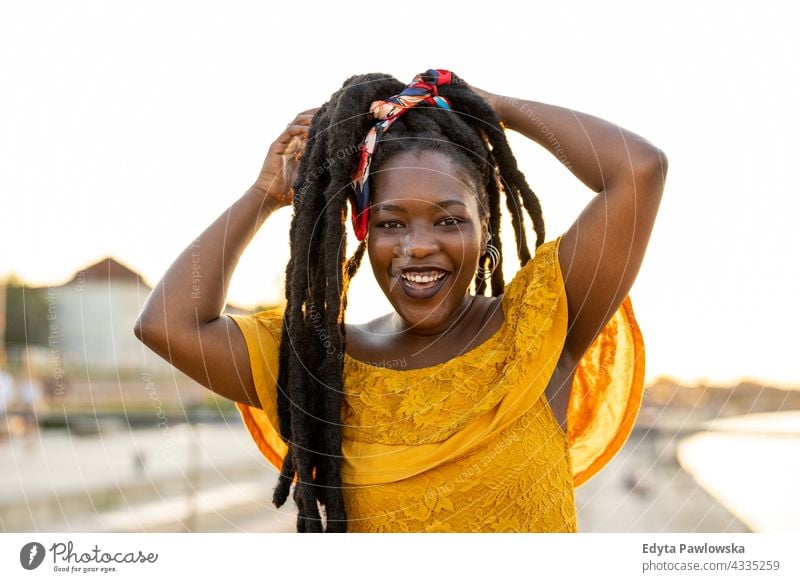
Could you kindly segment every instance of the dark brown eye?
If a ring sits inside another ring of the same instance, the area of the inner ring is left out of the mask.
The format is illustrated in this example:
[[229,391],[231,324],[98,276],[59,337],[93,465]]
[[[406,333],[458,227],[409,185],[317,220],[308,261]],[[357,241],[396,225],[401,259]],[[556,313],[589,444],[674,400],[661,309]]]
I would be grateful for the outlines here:
[[380,228],[386,228],[391,229],[398,228],[402,227],[402,224],[397,221],[393,220],[387,220],[389,221],[384,221],[379,223],[377,226]]

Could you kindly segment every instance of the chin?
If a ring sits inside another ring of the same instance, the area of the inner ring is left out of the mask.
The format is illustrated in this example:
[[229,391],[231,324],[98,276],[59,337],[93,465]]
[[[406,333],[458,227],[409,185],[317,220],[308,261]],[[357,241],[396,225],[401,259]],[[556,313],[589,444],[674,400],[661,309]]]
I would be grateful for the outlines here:
[[433,333],[439,333],[459,307],[461,303],[457,301],[451,305],[452,298],[448,296],[440,298],[434,298],[430,301],[416,305],[411,304],[409,298],[403,297],[392,302],[397,314],[409,328],[420,334]]

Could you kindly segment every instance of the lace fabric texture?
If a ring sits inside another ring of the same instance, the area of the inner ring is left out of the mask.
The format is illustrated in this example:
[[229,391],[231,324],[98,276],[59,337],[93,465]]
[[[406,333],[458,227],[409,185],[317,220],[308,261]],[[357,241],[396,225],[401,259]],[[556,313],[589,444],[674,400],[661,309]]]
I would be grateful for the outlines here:
[[[342,477],[349,532],[571,532],[577,529],[573,489],[600,470],[626,441],[641,403],[644,369],[643,345],[628,297],[587,352],[577,370],[568,407],[568,430],[566,434],[554,418],[544,392],[561,354],[566,336],[567,307],[556,239],[539,247],[535,255],[506,286],[502,301],[504,323],[491,338],[464,354],[437,365],[419,369],[393,369],[364,363],[344,355],[343,445]],[[278,469],[288,448],[279,436],[277,410],[277,363],[283,313],[279,307],[247,316],[232,316],[244,334],[262,409],[236,404],[251,435],[265,457]]]

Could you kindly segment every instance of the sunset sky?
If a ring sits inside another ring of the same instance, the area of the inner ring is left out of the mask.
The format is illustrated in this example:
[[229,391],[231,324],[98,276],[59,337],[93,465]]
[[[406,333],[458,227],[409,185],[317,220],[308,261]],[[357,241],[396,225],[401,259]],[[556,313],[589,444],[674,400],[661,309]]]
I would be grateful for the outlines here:
[[[687,382],[729,383],[741,377],[785,385],[799,385],[800,273],[796,172],[799,142],[800,48],[791,7],[775,6],[625,3],[521,5],[510,1],[413,4],[390,13],[375,2],[345,3],[130,3],[33,1],[0,8],[0,198],[0,276],[15,273],[33,285],[62,283],[77,270],[110,254],[154,284],[183,249],[255,180],[270,143],[298,111],[322,104],[352,73],[386,72],[406,82],[428,67],[449,68],[474,85],[499,93],[569,107],[605,118],[643,136],[666,152],[670,165],[666,191],[647,255],[631,296],[646,343],[648,380],[666,373]],[[511,142],[522,169],[542,201],[549,240],[564,232],[593,194],[540,147],[515,134]],[[288,251],[289,208],[271,218],[248,249],[235,274],[228,300],[244,306],[277,299]],[[366,263],[352,291],[351,305],[371,306],[349,314],[356,322],[388,311]]]

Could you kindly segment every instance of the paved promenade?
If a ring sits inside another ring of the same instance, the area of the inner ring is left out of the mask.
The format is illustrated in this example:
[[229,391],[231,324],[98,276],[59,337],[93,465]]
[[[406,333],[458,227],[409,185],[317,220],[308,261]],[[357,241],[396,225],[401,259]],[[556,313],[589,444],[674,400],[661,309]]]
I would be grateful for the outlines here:
[[[106,426],[98,435],[76,436],[64,431],[42,431],[39,435],[0,443],[0,531],[180,532],[185,531],[273,532],[294,531],[294,504],[290,501],[278,511],[270,503],[277,474],[261,456],[240,422],[235,419],[227,423],[170,424],[168,428],[130,429],[124,426]],[[745,522],[698,483],[679,465],[675,454],[684,438],[668,432],[637,431],[608,467],[576,493],[581,532],[738,532],[751,530],[753,521]]]
[[251,520],[256,513],[264,532],[278,525],[270,524],[270,519],[286,521],[289,511],[284,507],[279,514],[269,501],[277,473],[260,455],[243,427],[238,423],[176,424],[167,428],[138,430],[112,429],[90,436],[73,436],[65,431],[43,431],[38,435],[0,442],[0,531],[208,531],[207,525],[213,523],[215,531],[237,530],[236,522],[227,523],[223,514],[245,508],[241,515]]

